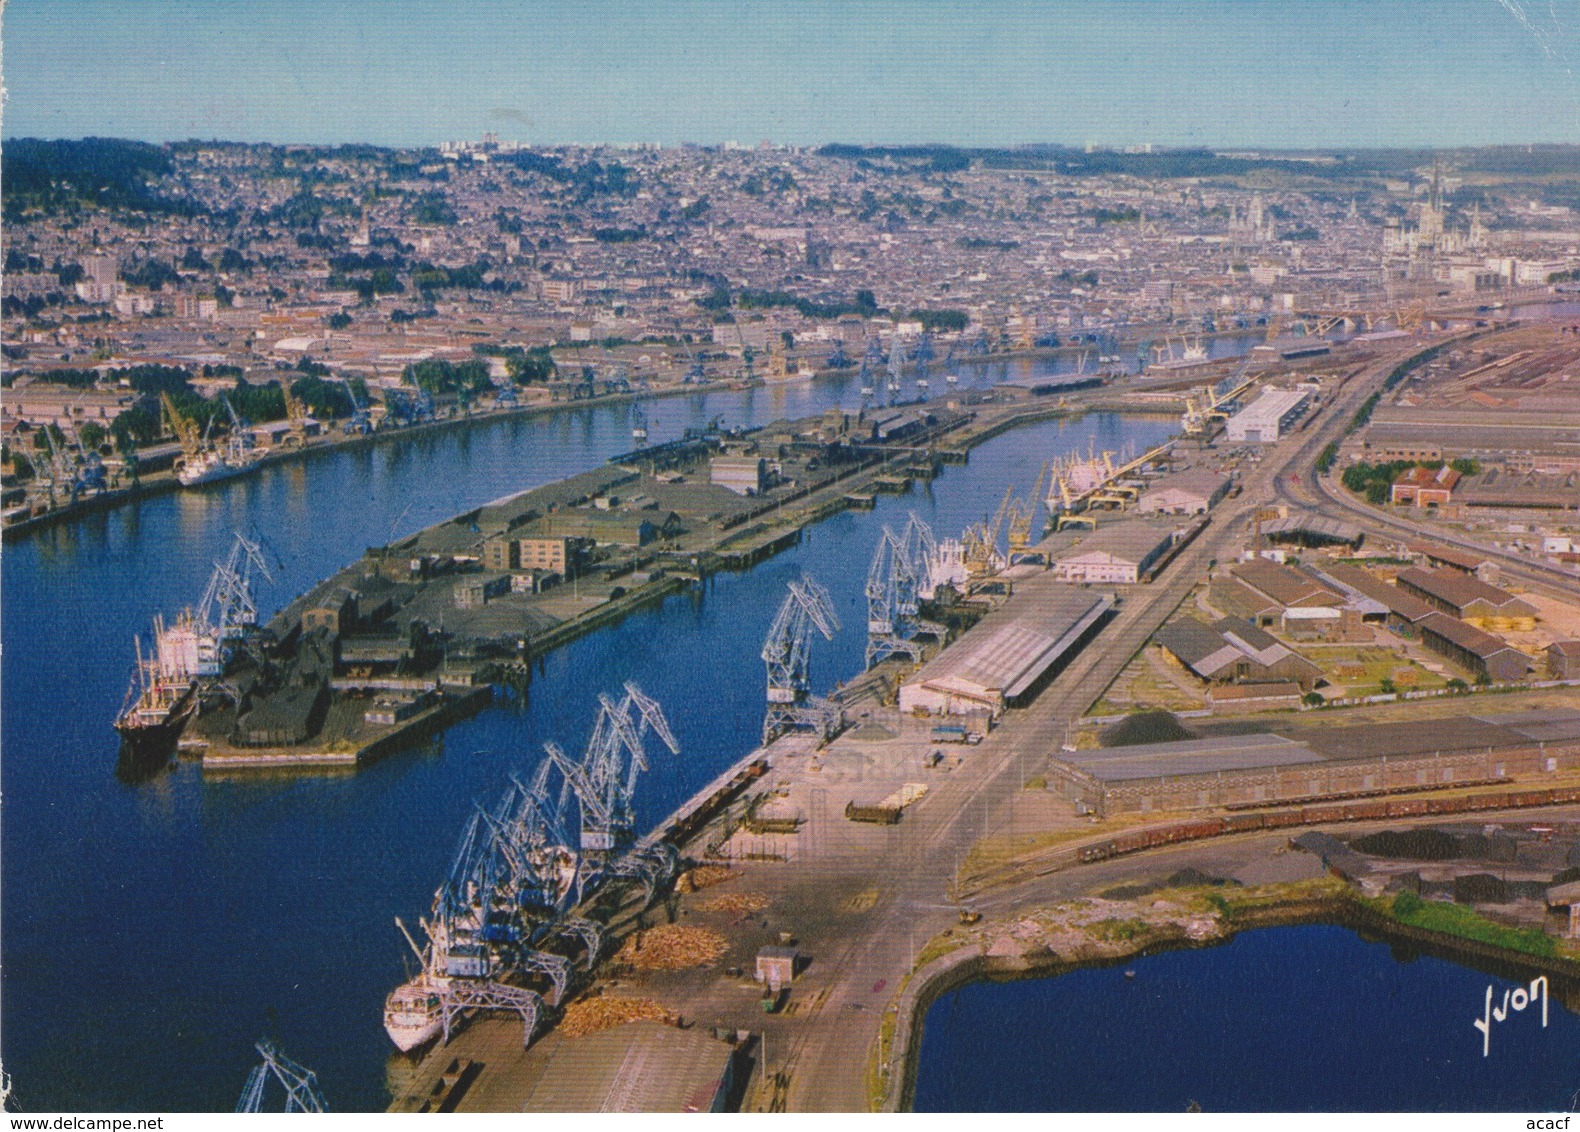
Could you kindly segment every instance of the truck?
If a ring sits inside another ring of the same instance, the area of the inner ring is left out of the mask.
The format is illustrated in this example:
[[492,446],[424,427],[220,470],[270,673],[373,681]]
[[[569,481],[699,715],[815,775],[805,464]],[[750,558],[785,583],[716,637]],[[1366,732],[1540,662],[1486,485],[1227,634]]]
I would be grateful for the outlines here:
[[982,741],[981,733],[969,730],[964,725],[939,725],[932,728],[931,733],[931,741],[935,743],[961,743],[976,746]]

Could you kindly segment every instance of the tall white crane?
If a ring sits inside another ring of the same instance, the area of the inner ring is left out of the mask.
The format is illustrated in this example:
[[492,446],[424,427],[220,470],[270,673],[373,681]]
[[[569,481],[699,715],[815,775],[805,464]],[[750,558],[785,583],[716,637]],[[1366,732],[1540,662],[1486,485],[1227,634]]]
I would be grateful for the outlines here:
[[841,709],[826,699],[811,695],[809,673],[811,643],[814,630],[830,641],[841,626],[827,590],[812,577],[805,575],[789,582],[789,592],[777,611],[761,653],[767,668],[767,707],[763,736],[765,744],[786,730],[817,730],[825,739],[831,737],[843,722]]

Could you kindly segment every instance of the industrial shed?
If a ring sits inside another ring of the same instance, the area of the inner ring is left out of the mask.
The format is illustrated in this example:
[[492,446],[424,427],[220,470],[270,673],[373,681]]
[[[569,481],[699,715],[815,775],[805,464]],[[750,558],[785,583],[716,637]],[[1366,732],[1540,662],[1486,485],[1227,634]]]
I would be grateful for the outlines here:
[[1180,533],[1173,526],[1135,519],[1100,527],[1092,532],[1055,534],[1043,544],[1052,547],[1067,538],[1071,541],[1067,548],[1050,551],[1054,575],[1065,582],[1112,584],[1134,584],[1147,574],[1173,547]]
[[1115,604],[1114,596],[1066,586],[1045,573],[1019,583],[1012,597],[902,684],[899,695],[900,710],[958,714],[988,710],[995,715],[1030,698],[1040,681],[1072,652]]
[[1228,476],[1207,468],[1196,468],[1164,477],[1140,496],[1136,506],[1137,513],[1204,514],[1226,495],[1232,484]]
[[1287,647],[1267,633],[1245,621],[1225,617],[1209,626],[1194,618],[1186,617],[1163,627],[1153,639],[1199,677],[1212,683],[1247,683],[1292,682],[1309,691],[1321,677],[1321,668]]
[[1440,612],[1434,612],[1419,623],[1422,644],[1467,670],[1499,682],[1510,682],[1522,679],[1531,665],[1530,658],[1501,639],[1468,623]]
[[1426,569],[1413,568],[1401,572],[1396,580],[1399,587],[1439,609],[1481,628],[1514,629],[1527,631],[1534,626],[1536,609],[1514,595],[1454,569]]
[[1580,712],[1551,709],[1526,712],[1417,720],[1410,722],[1300,728],[1293,736],[1251,734],[1060,753],[1050,764],[1050,788],[1088,811],[1106,815],[1299,801],[1496,781],[1512,776],[1544,776],[1580,768]]

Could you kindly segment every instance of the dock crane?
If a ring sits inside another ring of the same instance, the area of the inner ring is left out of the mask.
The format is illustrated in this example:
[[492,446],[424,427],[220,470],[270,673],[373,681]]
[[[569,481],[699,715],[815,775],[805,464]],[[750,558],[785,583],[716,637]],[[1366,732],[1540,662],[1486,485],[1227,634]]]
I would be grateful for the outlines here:
[[834,348],[825,363],[827,368],[836,369],[850,368],[855,364],[846,353],[844,341],[841,339],[836,341]]
[[880,340],[875,337],[867,340],[860,368],[860,391],[863,398],[870,399],[875,395],[875,381],[874,372],[878,365],[882,363],[884,356]]
[[683,383],[690,384],[699,384],[707,381],[704,362],[700,356],[687,341],[684,345],[690,361],[690,365],[683,379]]
[[769,380],[782,381],[788,377],[788,362],[787,353],[782,340],[776,336],[770,344],[770,362],[767,376]]
[[255,446],[255,439],[248,430],[249,426],[248,422],[241,418],[227,397],[221,392],[220,400],[231,422],[231,434],[233,443],[239,445],[242,449],[249,450]]
[[315,1074],[287,1057],[267,1038],[258,1041],[255,1047],[263,1059],[250,1072],[235,1110],[239,1113],[261,1113],[265,1089],[271,1077],[282,1085],[285,1091],[284,1112],[326,1113],[329,1108],[319,1088]]
[[935,358],[936,354],[930,331],[924,331],[918,342],[914,355],[916,374],[916,383],[920,397],[925,400],[930,384],[928,373],[929,363]]
[[355,389],[349,380],[343,377],[334,379],[345,389],[351,408],[351,415],[341,429],[345,435],[363,435],[372,434],[373,428],[368,407],[357,395]]
[[903,344],[896,334],[891,343],[888,360],[888,379],[887,388],[891,404],[901,389],[901,380],[905,359],[905,352]]
[[160,399],[167,429],[176,437],[181,448],[183,459],[189,462],[195,460],[201,453],[203,445],[203,436],[195,422],[180,412],[167,392],[161,392]]
[[447,1043],[458,1020],[470,1011],[514,1012],[523,1022],[523,1047],[529,1045],[545,1010],[544,999],[537,991],[503,981],[506,955],[512,956],[510,925],[498,922],[500,860],[480,815],[474,812],[465,827],[447,878],[435,895],[431,915],[418,920],[428,940],[420,947],[398,916],[394,921],[421,964],[421,977],[394,991],[386,1002],[386,1023],[436,1013],[443,1042]]
[[632,879],[643,885],[649,902],[673,865],[672,859],[635,849],[634,794],[639,775],[650,767],[645,740],[653,733],[673,755],[681,750],[659,703],[631,682],[624,684],[625,695],[617,701],[600,693],[600,708],[590,740],[580,762],[572,759],[554,742],[545,743],[545,751],[578,803],[580,822],[580,855],[579,882],[584,888],[610,878]]
[[922,648],[916,638],[924,634],[942,642],[946,631],[944,627],[920,618],[920,591],[928,583],[931,567],[928,550],[932,540],[931,531],[912,513],[908,527],[899,536],[885,524],[870,567],[865,591],[868,601],[868,638],[865,667],[870,668],[891,656],[902,655],[917,663],[922,659]]
[[1027,550],[1031,543],[1031,534],[1039,502],[1042,498],[1052,465],[1052,460],[1043,464],[1032,493],[1025,499],[1016,498],[1011,504],[1008,520],[1008,547],[1012,560],[1015,553]]
[[254,571],[272,584],[274,579],[259,543],[236,531],[229,554],[222,562],[217,560],[197,608],[196,623],[199,627],[199,675],[220,676],[236,645],[257,628],[258,612],[253,590]]
[[1002,567],[1005,562],[1004,556],[998,549],[999,536],[1010,510],[1014,489],[1012,484],[1006,491],[1003,499],[993,517],[969,526],[961,537],[965,548],[965,562],[968,573],[973,577],[979,577],[989,574]]
[[108,473],[98,452],[84,445],[74,423],[68,417],[62,433],[64,444],[57,446],[51,430],[46,426],[44,433],[52,464],[51,487],[57,485],[68,494],[69,502],[75,503],[79,498],[101,494],[108,489]]
[[287,446],[302,447],[306,442],[308,427],[317,425],[306,405],[293,394],[288,384],[282,381],[281,389],[289,430],[283,443]]
[[762,738],[765,744],[788,730],[814,730],[825,740],[831,738],[843,723],[843,713],[836,703],[810,693],[810,656],[813,631],[830,641],[841,627],[828,591],[812,577],[804,575],[789,582],[789,591],[779,607],[761,651],[767,670],[767,707]]

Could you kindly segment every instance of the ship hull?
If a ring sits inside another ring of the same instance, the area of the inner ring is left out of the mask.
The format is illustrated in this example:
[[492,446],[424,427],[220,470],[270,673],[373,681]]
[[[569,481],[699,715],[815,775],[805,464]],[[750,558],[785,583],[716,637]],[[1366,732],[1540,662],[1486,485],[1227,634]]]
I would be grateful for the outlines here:
[[255,460],[239,464],[221,463],[201,472],[189,476],[180,471],[176,477],[183,486],[194,487],[213,483],[239,475],[249,471],[257,465],[258,461]]

